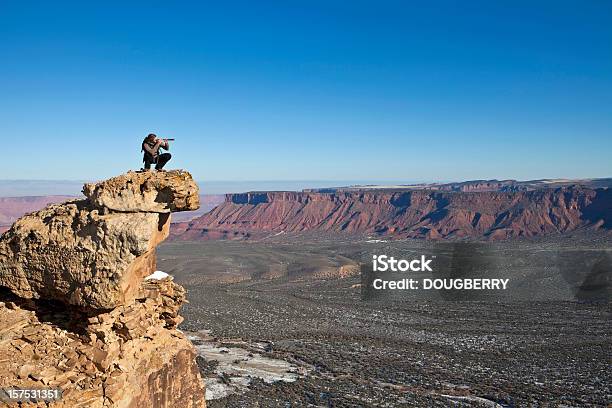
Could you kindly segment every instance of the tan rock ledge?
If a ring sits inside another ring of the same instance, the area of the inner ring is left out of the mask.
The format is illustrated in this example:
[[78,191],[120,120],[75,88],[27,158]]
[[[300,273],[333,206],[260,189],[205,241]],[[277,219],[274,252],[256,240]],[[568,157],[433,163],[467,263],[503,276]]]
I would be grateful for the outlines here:
[[151,212],[162,213],[197,210],[199,206],[199,192],[198,187],[189,172],[181,170],[174,170],[165,172],[130,172],[101,182],[84,184],[83,193],[94,206],[121,212]]
[[85,185],[84,190],[89,199],[71,201],[54,205],[20,218],[0,239],[0,284],[21,298],[56,300],[85,309],[112,309],[133,299],[144,277],[155,271],[155,247],[169,235],[170,215],[166,212],[198,209],[200,191],[188,172],[178,170],[165,173],[129,173],[95,184]]

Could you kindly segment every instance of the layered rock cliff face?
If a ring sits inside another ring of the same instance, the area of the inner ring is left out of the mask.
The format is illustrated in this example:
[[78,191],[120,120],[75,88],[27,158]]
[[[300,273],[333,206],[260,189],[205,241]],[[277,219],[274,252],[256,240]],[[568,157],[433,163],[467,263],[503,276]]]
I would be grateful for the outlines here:
[[0,363],[3,369],[0,373],[0,387],[60,387],[63,391],[63,398],[54,407],[201,407],[205,406],[203,384],[198,371],[192,345],[175,327],[183,320],[178,313],[186,292],[169,277],[147,278],[156,270],[155,247],[169,235],[170,212],[195,210],[199,207],[198,189],[189,173],[181,170],[163,173],[130,173],[99,183],[85,185],[83,192],[87,198],[54,205],[21,218],[0,239]]
[[188,223],[179,223],[172,227],[173,238],[185,240],[258,237],[281,232],[321,231],[379,235],[395,238],[451,239],[455,238],[502,239],[564,233],[581,228],[610,229],[612,222],[612,191],[608,189],[594,189],[578,187],[511,192],[443,192],[426,190],[408,191],[365,191],[326,193],[275,192],[232,194],[226,196],[226,202],[203,216]]

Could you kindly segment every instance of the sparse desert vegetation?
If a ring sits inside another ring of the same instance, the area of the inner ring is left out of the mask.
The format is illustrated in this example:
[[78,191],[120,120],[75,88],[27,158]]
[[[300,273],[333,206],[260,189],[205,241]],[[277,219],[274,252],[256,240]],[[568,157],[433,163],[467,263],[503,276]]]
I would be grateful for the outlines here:
[[[286,361],[303,374],[295,381],[269,383],[257,378],[251,379],[248,388],[209,402],[210,407],[292,406],[352,407],[445,406],[449,405],[502,407],[521,406],[607,406],[612,391],[609,367],[610,333],[610,306],[606,303],[591,304],[566,301],[504,301],[462,302],[434,300],[381,302],[361,300],[359,275],[329,279],[316,277],[316,270],[358,261],[373,250],[420,250],[428,244],[422,241],[403,241],[389,242],[346,237],[283,236],[272,242],[239,242],[217,241],[163,244],[158,254],[159,268],[174,274],[176,281],[187,288],[190,303],[184,306],[182,330],[193,332],[209,330],[213,347],[238,347],[263,356]],[[520,264],[517,254],[528,256],[536,251],[580,245],[579,239],[565,241],[513,242],[490,244]],[[546,279],[528,268],[514,270],[526,282]],[[205,374],[211,383],[222,377],[231,382],[231,375],[209,370]],[[609,248],[608,242],[586,239],[584,243],[598,250]]]

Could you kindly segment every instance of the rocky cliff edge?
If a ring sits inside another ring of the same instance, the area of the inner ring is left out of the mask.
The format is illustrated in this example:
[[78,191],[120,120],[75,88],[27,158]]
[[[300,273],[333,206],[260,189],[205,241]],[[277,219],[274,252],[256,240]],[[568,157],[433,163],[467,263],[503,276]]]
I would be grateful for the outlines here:
[[[195,363],[195,352],[191,344],[176,327],[182,321],[179,310],[185,299],[185,290],[169,277],[147,278],[156,271],[155,247],[169,235],[170,212],[194,210],[199,207],[198,189],[190,174],[184,170],[160,173],[129,173],[104,181],[84,186],[85,199],[56,204],[22,217],[0,239],[0,387],[42,388],[56,387],[62,390],[62,399],[50,405],[58,407],[205,407],[204,386]],[[25,406],[47,406],[41,401]]]

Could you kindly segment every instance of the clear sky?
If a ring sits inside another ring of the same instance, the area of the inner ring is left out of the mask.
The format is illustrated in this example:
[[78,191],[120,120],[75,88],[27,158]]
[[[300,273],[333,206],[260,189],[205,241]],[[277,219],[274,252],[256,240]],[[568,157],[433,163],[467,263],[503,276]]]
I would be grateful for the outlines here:
[[0,0],[0,134],[3,138],[0,179],[101,179],[141,165],[140,141],[149,132],[177,138],[170,167],[188,168],[198,180],[417,180],[440,181],[489,178],[612,177],[612,2],[608,1],[344,1],[127,2],[29,2]]

